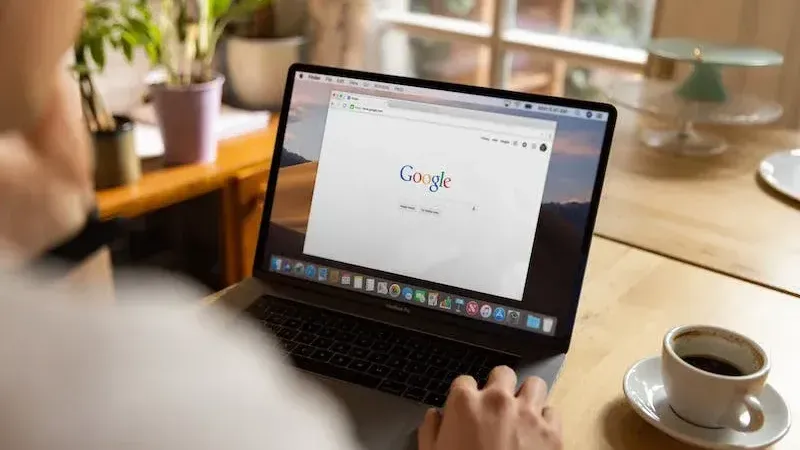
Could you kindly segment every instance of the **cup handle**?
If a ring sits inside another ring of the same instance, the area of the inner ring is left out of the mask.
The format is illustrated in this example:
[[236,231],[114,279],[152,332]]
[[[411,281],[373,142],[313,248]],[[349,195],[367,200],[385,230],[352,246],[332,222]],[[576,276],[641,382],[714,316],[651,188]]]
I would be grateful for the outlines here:
[[763,409],[758,399],[752,395],[748,395],[743,398],[742,403],[745,408],[748,411],[749,419],[745,424],[739,416],[731,417],[730,427],[741,432],[753,432],[757,431],[763,427],[765,419]]

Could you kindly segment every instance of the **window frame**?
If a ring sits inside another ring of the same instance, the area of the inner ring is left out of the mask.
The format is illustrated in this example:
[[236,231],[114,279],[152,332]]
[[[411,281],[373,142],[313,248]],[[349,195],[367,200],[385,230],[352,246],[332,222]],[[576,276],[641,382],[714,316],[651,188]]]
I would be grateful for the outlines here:
[[[485,50],[479,63],[478,84],[484,84],[494,88],[505,88],[511,78],[510,52],[525,52],[555,61],[561,72],[566,73],[567,64],[593,68],[612,69],[640,74],[644,73],[649,58],[646,49],[627,47],[569,36],[523,29],[516,26],[517,0],[489,0],[492,5],[488,20],[480,22],[408,11],[409,0],[391,0],[392,7],[379,9],[376,17],[381,36],[387,31],[401,31],[410,36],[428,38],[475,45]],[[654,8],[654,15],[658,13],[658,8]],[[567,2],[573,2],[577,0],[561,0]],[[557,88],[555,94],[561,94]]]

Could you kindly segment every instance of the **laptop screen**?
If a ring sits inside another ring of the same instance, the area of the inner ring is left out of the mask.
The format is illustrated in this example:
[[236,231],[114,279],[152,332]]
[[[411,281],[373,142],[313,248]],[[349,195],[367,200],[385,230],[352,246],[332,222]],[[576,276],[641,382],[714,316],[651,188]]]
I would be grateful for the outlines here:
[[263,264],[265,270],[403,303],[489,323],[550,335],[557,334],[559,318],[569,314],[577,296],[586,257],[582,250],[608,119],[608,112],[574,108],[306,72],[296,72],[271,213]]

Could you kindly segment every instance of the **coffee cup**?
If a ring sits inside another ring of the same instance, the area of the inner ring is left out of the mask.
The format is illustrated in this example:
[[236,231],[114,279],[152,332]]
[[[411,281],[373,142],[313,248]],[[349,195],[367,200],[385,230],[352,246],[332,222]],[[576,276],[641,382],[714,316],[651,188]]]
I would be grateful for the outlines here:
[[766,353],[755,341],[740,334],[720,327],[693,325],[675,327],[664,336],[662,352],[662,375],[669,404],[674,412],[684,420],[697,426],[708,428],[727,428],[743,432],[755,432],[764,425],[764,413],[758,397],[765,385],[770,368],[770,363]]

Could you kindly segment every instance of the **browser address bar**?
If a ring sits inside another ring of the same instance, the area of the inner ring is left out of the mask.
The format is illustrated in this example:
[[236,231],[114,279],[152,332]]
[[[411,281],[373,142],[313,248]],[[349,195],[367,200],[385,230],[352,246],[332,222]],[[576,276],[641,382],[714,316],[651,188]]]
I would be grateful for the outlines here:
[[413,120],[418,120],[450,126],[461,127],[494,133],[502,133],[524,138],[552,141],[554,137],[556,127],[555,122],[530,118],[524,118],[500,114],[403,100],[374,98],[382,103],[383,115]]

